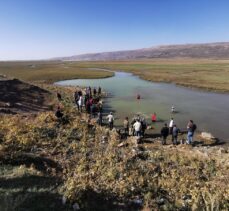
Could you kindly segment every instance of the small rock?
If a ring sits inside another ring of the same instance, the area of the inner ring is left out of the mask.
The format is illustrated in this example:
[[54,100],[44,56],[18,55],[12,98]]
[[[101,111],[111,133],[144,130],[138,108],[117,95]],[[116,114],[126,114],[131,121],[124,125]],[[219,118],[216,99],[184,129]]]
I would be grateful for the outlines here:
[[160,206],[165,204],[165,199],[163,198],[161,198],[157,200],[157,204]]
[[134,199],[133,202],[138,205],[142,205],[143,204],[143,200],[141,199]]
[[104,142],[108,141],[108,137],[106,136],[102,136],[102,140],[100,141]]
[[189,200],[193,197],[191,196],[193,195],[187,194],[183,196],[182,199],[185,200]]
[[67,199],[64,195],[62,198],[62,204],[65,205],[67,201]]
[[201,135],[202,138],[204,139],[211,140],[216,138],[210,133],[206,132],[202,132]]
[[79,204],[78,203],[74,203],[73,206],[73,210],[75,211],[80,209]]

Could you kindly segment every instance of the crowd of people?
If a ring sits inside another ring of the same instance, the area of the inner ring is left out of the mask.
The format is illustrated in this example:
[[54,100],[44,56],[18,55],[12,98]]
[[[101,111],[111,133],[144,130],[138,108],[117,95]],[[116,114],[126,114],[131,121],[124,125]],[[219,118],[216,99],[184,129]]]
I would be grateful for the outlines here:
[[[74,93],[74,100],[77,108],[79,112],[83,112],[83,108],[92,118],[96,118],[98,124],[103,126],[107,119],[107,124],[110,130],[112,130],[114,126],[114,121],[115,119],[113,114],[111,111],[104,119],[103,116],[102,104],[103,105],[101,98],[102,90],[100,86],[98,89],[94,88],[93,89],[89,86],[83,92],[81,89],[77,89]],[[140,138],[145,136],[145,132],[147,128],[147,124],[145,118],[140,116],[141,115],[136,115],[130,122],[128,117],[126,117],[123,122],[123,132],[125,139],[129,136],[136,136]],[[181,131],[177,126],[173,118],[170,118],[169,124],[165,123],[160,132],[161,135],[162,145],[166,145],[167,139],[170,134],[173,145],[178,145],[178,136]],[[193,139],[194,133],[196,129],[196,124],[194,124],[193,120],[190,120],[187,125],[187,137],[186,144],[193,144]],[[59,105],[55,114],[58,119],[63,118],[63,114],[61,110]],[[157,116],[155,112],[151,115],[151,120],[154,125],[157,121]],[[62,99],[61,94],[57,92],[57,97],[60,102]],[[173,105],[171,108],[171,113],[175,113],[175,108]]]

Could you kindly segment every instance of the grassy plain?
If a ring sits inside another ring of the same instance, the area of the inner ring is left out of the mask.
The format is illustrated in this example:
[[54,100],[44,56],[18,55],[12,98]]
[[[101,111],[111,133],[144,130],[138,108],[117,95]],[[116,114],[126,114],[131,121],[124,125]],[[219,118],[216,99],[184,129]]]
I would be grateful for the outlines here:
[[36,61],[34,62],[0,62],[0,75],[6,75],[7,77],[11,77],[19,79],[26,81],[35,82],[41,82],[50,83],[55,82],[61,80],[71,79],[84,78],[104,78],[109,77],[113,75],[113,73],[105,71],[93,71],[86,68],[82,68],[74,63],[68,62],[69,63],[61,62],[51,62],[53,61],[45,62],[40,62]]
[[136,75],[143,79],[151,81],[160,82],[164,82],[173,83],[184,86],[205,89],[213,91],[225,92],[229,92],[229,60],[209,60],[179,59],[159,59],[155,60],[144,60],[126,61],[86,62],[82,62],[78,63],[78,67],[84,68],[87,67],[105,68],[113,70],[120,70],[124,71],[131,72]]
[[117,61],[71,62],[52,61],[34,62],[0,62],[0,74],[21,79],[27,81],[42,81],[51,83],[60,80],[82,78],[103,78],[112,76],[113,73],[98,69],[90,70],[90,68],[96,68],[127,71],[139,76],[140,78],[151,81],[173,83],[184,86],[204,89],[212,91],[225,92],[229,92],[229,60],[191,59],[157,59],[153,60],[144,60],[122,61]]

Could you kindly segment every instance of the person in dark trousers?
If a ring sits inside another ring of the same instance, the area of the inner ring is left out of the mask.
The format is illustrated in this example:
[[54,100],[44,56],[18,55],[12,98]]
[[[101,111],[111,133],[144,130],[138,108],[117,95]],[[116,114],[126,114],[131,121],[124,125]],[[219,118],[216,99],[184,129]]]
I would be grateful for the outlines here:
[[147,129],[147,125],[145,119],[143,118],[142,117],[140,121],[141,125],[141,134],[143,138],[145,135],[145,130]]
[[90,99],[92,97],[92,93],[91,90],[92,92],[90,85],[88,88],[89,95]]
[[124,129],[124,133],[125,137],[127,137],[129,133],[129,121],[128,117],[126,117],[123,123]]
[[91,109],[90,107],[91,107],[89,98],[86,102],[86,109],[87,113],[90,113]]
[[91,115],[94,119],[96,111],[96,107],[95,104],[92,104],[90,108],[91,110]]
[[111,111],[110,113],[107,117],[108,121],[108,124],[111,131],[113,129],[114,121],[114,117]]
[[94,88],[93,91],[93,95],[96,96],[97,92],[96,88]]
[[101,87],[99,85],[98,91],[98,95],[101,95]]
[[161,130],[162,141],[162,145],[166,145],[166,140],[169,134],[169,129],[166,123],[163,128]]
[[79,89],[78,94],[79,97],[83,95],[83,94],[81,90],[80,91]]
[[172,134],[172,141],[173,145],[177,145],[178,144],[177,139],[178,139],[178,135],[180,131],[177,127],[176,124],[174,124]]
[[58,91],[57,93],[57,97],[60,102],[62,100],[62,96],[61,95]]
[[79,96],[78,91],[75,91],[74,96],[75,103],[78,109],[78,112],[80,108],[79,107],[78,100],[79,102]]
[[102,125],[102,113],[100,112],[98,112],[98,123],[101,127]]
[[55,111],[55,115],[60,121],[62,119],[63,115],[63,113],[61,111],[60,106],[58,106],[56,112]]

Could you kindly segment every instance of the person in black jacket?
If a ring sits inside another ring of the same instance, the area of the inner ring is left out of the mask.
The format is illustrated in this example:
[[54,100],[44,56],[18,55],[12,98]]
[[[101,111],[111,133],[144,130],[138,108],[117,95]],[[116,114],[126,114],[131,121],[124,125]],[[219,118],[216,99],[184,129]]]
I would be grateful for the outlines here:
[[55,115],[58,119],[62,119],[63,115],[63,113],[61,111],[60,106],[58,106],[56,112],[55,111]]
[[164,127],[161,129],[162,143],[162,145],[165,145],[166,144],[166,140],[169,134],[169,129],[166,123],[165,123]]

